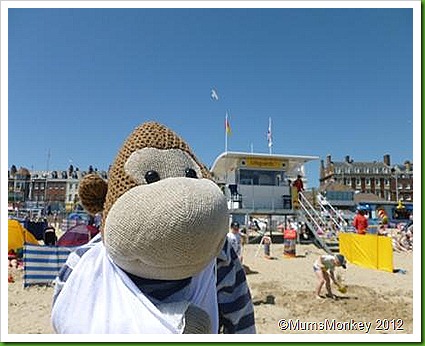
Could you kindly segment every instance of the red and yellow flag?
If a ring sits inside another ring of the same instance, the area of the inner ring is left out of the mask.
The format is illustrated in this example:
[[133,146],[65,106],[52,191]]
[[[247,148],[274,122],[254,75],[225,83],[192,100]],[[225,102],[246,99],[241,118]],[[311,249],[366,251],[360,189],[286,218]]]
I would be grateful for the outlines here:
[[225,124],[225,128],[226,134],[231,134],[231,130],[230,123],[228,117],[228,113],[226,112]]

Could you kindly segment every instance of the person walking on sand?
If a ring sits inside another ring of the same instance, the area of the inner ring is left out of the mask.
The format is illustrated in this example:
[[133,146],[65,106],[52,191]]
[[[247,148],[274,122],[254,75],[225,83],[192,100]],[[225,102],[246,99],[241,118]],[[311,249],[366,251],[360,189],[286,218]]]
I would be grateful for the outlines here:
[[243,236],[240,231],[240,226],[238,222],[234,220],[231,224],[229,233],[227,235],[227,239],[232,246],[238,257],[241,263],[242,263],[243,259],[242,249],[243,241]]
[[318,300],[323,298],[320,294],[322,288],[325,283],[327,293],[326,297],[335,298],[331,288],[331,279],[340,289],[342,286],[335,278],[334,272],[336,267],[340,266],[346,270],[346,261],[344,256],[340,254],[334,255],[329,255],[328,254],[319,256],[313,265],[313,269],[315,273],[318,280],[315,295]]

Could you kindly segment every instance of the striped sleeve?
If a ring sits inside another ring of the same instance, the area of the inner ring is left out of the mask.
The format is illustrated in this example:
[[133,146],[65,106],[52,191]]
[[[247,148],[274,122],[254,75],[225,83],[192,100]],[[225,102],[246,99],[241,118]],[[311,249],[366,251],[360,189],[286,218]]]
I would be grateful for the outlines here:
[[217,293],[219,313],[219,317],[220,331],[226,334],[252,334],[256,333],[255,325],[254,312],[251,296],[243,267],[239,260],[237,255],[230,244],[226,241],[223,248],[217,259]]
[[77,264],[83,255],[95,245],[101,241],[101,237],[99,233],[88,243],[84,245],[79,247],[74,251],[70,253],[65,263],[60,270],[54,282],[53,305],[55,302],[57,297],[60,293],[70,275]]

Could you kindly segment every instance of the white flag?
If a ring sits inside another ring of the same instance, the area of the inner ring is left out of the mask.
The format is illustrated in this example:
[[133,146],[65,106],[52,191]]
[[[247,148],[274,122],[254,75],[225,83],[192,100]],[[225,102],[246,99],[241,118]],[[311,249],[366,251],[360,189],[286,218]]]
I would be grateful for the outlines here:
[[267,133],[268,147],[271,148],[273,144],[272,141],[272,135],[271,122],[271,118],[269,118],[269,125]]
[[214,100],[218,101],[219,99],[217,92],[214,88],[212,88],[211,93],[211,99]]

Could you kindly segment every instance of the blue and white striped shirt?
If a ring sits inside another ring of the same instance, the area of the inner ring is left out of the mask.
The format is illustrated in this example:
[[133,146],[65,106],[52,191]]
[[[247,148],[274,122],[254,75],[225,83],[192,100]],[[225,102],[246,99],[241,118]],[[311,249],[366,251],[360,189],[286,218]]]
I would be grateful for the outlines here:
[[[228,334],[241,333],[246,333],[251,334],[256,332],[253,306],[250,291],[247,284],[245,273],[236,253],[228,241],[226,240],[222,250],[217,258],[217,285],[216,283],[219,317],[219,332]],[[154,280],[141,278],[128,273],[127,274],[140,290],[150,298],[154,304],[159,301],[164,303],[173,301],[174,297],[179,296],[190,284],[191,278],[180,280]],[[87,244],[80,247],[70,254],[65,264],[61,269],[55,282],[55,288],[53,304],[76,265],[83,255],[97,243],[101,241],[101,236],[100,233]]]

